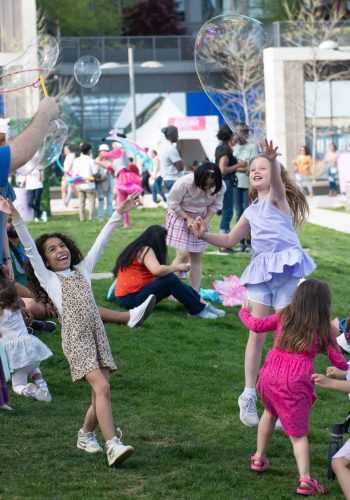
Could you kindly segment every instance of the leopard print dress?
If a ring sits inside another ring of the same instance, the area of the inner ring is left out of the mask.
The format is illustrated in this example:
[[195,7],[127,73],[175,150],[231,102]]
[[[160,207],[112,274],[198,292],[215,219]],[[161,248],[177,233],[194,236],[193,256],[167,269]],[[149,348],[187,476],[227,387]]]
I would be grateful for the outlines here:
[[74,276],[66,276],[57,275],[61,283],[62,291],[62,313],[61,317],[62,329],[62,343],[63,351],[69,363],[73,382],[81,380],[90,372],[99,368],[108,368],[113,372],[116,368],[112,355],[109,343],[90,285],[86,279],[78,269],[76,268]]

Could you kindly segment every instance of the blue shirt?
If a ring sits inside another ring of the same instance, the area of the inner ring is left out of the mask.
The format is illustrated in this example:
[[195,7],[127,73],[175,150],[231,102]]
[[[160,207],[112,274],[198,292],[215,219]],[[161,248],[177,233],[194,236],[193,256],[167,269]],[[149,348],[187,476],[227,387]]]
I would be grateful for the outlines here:
[[[12,203],[16,198],[16,196],[13,187],[8,182],[6,177],[6,185],[1,187],[0,185],[0,195],[6,199],[8,198]],[[1,212],[0,213],[0,268],[3,263],[3,238],[4,234],[5,214]],[[1,166],[1,157],[0,155],[0,168]],[[0,150],[3,149],[5,148],[0,148]],[[1,175],[0,173],[0,177],[1,179]]]
[[8,178],[10,166],[10,146],[3,146],[5,147],[0,147],[0,187],[6,186],[8,182]]

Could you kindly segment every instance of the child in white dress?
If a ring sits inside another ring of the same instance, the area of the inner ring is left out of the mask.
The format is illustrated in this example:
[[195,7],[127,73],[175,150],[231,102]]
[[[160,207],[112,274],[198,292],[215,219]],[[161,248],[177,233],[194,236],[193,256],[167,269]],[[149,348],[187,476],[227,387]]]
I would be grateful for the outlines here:
[[[13,284],[9,284],[2,278],[0,278],[0,341],[5,351],[11,375],[12,387],[15,393],[44,402],[51,402],[52,398],[45,381],[39,368],[40,362],[52,356],[52,352],[43,342],[33,335],[29,334],[22,315],[21,307],[16,289]],[[32,378],[33,383],[28,383],[28,376]]]

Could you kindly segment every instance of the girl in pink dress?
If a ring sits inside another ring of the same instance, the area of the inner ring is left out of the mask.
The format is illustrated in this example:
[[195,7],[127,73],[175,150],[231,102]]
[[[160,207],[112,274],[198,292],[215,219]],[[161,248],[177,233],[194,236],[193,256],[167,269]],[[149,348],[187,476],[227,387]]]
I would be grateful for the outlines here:
[[264,364],[260,371],[257,387],[265,410],[259,422],[256,453],[251,457],[251,470],[262,472],[268,468],[269,464],[266,453],[277,419],[281,421],[285,434],[290,437],[300,477],[297,493],[304,495],[324,494],[324,487],[310,477],[309,461],[308,429],[310,410],[317,397],[311,377],[314,372],[313,361],[317,353],[326,353],[333,365],[342,370],[348,370],[347,362],[338,350],[334,332],[330,322],[331,294],[329,287],[326,283],[318,280],[311,279],[300,283],[289,306],[271,316],[260,318],[253,317],[249,309],[243,307],[238,315],[245,326],[258,334],[270,331],[277,330],[272,350],[268,353]]

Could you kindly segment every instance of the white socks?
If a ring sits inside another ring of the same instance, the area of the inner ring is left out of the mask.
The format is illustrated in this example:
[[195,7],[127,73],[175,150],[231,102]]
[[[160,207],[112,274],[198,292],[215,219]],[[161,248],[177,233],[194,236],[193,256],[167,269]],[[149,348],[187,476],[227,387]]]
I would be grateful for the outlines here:
[[254,386],[253,388],[245,387],[243,392],[242,395],[242,396],[247,397],[252,396],[256,397],[256,389]]

